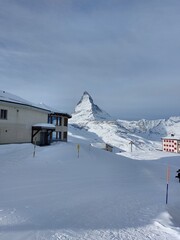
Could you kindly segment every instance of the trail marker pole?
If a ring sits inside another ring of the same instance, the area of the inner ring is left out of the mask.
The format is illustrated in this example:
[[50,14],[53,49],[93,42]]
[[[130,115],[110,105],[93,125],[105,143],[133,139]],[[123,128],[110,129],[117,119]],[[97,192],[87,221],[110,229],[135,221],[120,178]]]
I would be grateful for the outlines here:
[[80,146],[78,143],[77,148],[78,154],[78,158],[79,158]]
[[35,157],[36,144],[36,139],[35,137],[35,142],[34,146],[33,157]]
[[167,169],[167,177],[166,175],[167,180],[166,191],[166,204],[168,204],[168,194],[169,186],[170,172],[170,168],[168,164]]

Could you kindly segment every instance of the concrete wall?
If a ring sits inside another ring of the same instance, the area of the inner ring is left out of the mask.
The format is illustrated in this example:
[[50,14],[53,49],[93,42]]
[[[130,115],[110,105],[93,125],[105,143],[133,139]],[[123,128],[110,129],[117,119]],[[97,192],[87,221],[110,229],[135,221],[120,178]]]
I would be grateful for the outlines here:
[[7,120],[5,119],[0,119],[0,144],[7,143],[18,143],[31,142],[31,138],[32,126],[33,125],[37,123],[47,123],[48,117],[48,112],[30,107],[21,105],[3,102],[0,102],[0,109],[5,109],[8,111],[7,114]]

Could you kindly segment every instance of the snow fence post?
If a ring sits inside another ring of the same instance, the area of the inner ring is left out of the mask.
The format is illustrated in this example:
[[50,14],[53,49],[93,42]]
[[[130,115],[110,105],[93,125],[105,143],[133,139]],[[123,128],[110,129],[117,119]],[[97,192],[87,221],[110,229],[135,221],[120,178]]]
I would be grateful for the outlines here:
[[167,168],[166,181],[167,179],[166,192],[166,204],[168,204],[168,194],[169,186],[170,172],[170,168],[168,164]]

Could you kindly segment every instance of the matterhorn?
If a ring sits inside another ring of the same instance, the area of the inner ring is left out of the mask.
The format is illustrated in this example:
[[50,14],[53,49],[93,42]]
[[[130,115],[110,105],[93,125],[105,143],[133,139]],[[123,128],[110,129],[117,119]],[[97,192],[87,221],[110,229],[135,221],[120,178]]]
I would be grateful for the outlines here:
[[99,121],[104,120],[110,120],[111,118],[111,116],[107,113],[99,108],[94,102],[92,98],[88,92],[86,90],[83,94],[83,95],[80,100],[77,104],[75,108],[75,110],[73,114],[72,115],[74,121],[78,120],[78,122],[81,121],[91,121],[95,120]]

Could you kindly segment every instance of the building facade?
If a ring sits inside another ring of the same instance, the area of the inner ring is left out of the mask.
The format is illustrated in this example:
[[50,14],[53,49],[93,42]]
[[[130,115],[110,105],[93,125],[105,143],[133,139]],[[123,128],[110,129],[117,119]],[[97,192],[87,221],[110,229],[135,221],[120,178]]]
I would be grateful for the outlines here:
[[72,117],[68,114],[59,112],[53,112],[49,114],[48,119],[48,123],[55,125],[55,131],[50,134],[50,140],[53,141],[67,141],[68,137],[68,119]]
[[47,110],[39,109],[32,107],[10,102],[1,102],[0,100],[0,113],[1,111],[0,120],[0,144],[13,143],[22,143],[31,142],[31,138],[32,126],[33,125],[40,122],[47,122],[48,116],[48,112]]
[[[40,105],[36,105],[29,102],[19,97],[9,93],[0,90],[0,144],[17,143],[30,143],[28,142],[36,143],[39,145],[46,145],[53,141],[53,135],[55,135],[57,140],[67,141],[68,124],[68,120],[71,116],[65,113],[55,112],[50,109],[44,107]],[[52,121],[53,117],[57,117],[56,118],[56,122]],[[58,121],[57,119],[58,115]]]
[[176,153],[180,153],[180,138],[177,138],[173,136],[169,137],[166,137],[162,139],[163,143],[163,151]]

